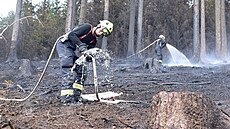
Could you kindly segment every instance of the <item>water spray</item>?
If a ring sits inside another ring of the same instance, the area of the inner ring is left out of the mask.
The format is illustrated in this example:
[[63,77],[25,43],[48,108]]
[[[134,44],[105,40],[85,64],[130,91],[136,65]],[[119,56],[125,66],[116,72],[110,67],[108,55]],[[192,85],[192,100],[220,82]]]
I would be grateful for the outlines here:
[[181,52],[171,45],[170,44],[166,44],[166,46],[170,53],[172,58],[173,63],[171,64],[176,65],[191,66],[192,66],[192,65],[185,55]]
[[98,79],[97,74],[96,63],[96,59],[107,58],[103,56],[104,54],[102,50],[98,48],[94,48],[87,50],[85,53],[76,60],[71,70],[72,73],[76,67],[76,65],[84,65],[85,62],[87,62],[86,59],[86,57],[90,57],[92,60],[93,69],[94,81],[95,93],[97,100],[97,101],[101,101],[100,100],[98,93]]

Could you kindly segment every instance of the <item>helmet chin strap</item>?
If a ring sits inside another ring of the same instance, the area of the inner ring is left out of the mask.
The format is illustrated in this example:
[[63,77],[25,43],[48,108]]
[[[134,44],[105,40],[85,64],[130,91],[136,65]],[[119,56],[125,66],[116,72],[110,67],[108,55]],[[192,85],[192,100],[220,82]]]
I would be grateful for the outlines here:
[[95,33],[96,37],[100,37],[101,36],[97,35],[96,30],[100,28],[98,25],[94,31],[94,35]]

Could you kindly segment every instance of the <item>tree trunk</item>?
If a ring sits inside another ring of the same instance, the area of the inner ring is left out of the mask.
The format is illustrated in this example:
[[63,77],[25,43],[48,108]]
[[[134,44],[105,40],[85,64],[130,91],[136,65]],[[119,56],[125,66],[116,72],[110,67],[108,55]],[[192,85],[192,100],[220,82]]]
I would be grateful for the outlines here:
[[86,8],[87,0],[81,0],[80,11],[79,20],[79,24],[81,24],[85,22],[86,16]]
[[128,55],[133,55],[134,53],[134,32],[135,18],[135,0],[130,0],[130,18],[129,31],[128,46]]
[[70,31],[73,27],[74,23],[73,22],[74,20],[72,19],[75,19],[75,15],[74,17],[75,12],[73,11],[75,11],[75,7],[73,7],[77,5],[76,4],[75,0],[68,0],[68,4],[67,15],[66,20],[65,31],[66,33]]
[[206,62],[206,42],[205,27],[205,0],[201,0],[201,46],[200,51],[201,49],[200,54],[200,58],[202,62]]
[[225,10],[225,2],[224,0],[220,0],[221,4],[221,17],[220,15],[221,19],[220,21],[221,23],[221,44],[222,42],[221,47],[221,51],[222,59],[225,61],[227,61],[228,53],[227,55],[228,51],[227,41],[226,30],[226,25]]
[[73,5],[72,9],[73,7],[72,12],[71,25],[71,30],[76,24],[76,9],[77,5],[76,4],[76,0],[73,0]]
[[194,0],[194,21],[193,26],[194,30],[193,35],[194,51],[194,59],[197,63],[199,60],[199,54],[200,56],[199,51],[200,53],[199,49],[200,51],[199,47],[200,48],[199,33],[199,0]]
[[[137,30],[138,28],[137,33],[137,52],[141,51],[142,45],[142,39],[141,41],[142,37],[142,27],[143,13],[143,0],[139,0],[139,2],[138,6],[139,4],[138,8],[139,6],[138,11],[138,23],[137,23],[138,25]],[[141,52],[138,56],[140,58],[142,58]]]
[[151,128],[158,129],[223,129],[227,128],[227,125],[222,122],[220,118],[221,112],[217,108],[215,104],[207,97],[206,96],[199,93],[185,92],[165,92],[163,91],[154,96],[153,95],[152,101],[150,125]]
[[[151,39],[151,37],[152,33],[151,33],[153,29],[153,26],[152,25],[148,25],[147,28],[147,33],[148,31],[147,36],[147,45],[144,46],[146,46],[152,42],[154,41]],[[151,47],[145,51],[144,54],[145,57],[154,57],[155,55],[155,47]]]
[[[105,4],[104,13],[104,19],[107,19],[108,21],[109,15],[109,0],[105,0]],[[107,48],[107,37],[103,37],[102,42],[102,49],[106,50]]]
[[220,25],[221,23],[220,19],[221,21],[220,16],[220,0],[215,0],[215,14],[216,28],[216,55],[217,59],[220,59],[221,57],[221,29]]
[[10,52],[8,56],[8,58],[6,62],[13,62],[18,60],[17,55],[17,49],[18,45],[19,41],[18,43],[19,26],[19,21],[18,21],[20,18],[22,6],[22,0],[17,0],[16,11],[14,21],[16,21],[14,25],[13,24],[13,29],[11,41]]

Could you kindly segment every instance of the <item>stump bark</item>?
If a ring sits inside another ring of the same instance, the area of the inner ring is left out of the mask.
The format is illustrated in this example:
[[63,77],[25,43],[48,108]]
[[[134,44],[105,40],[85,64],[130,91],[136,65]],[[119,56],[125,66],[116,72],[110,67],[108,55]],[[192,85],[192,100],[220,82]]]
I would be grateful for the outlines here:
[[199,93],[185,92],[161,92],[152,97],[151,116],[149,126],[154,129],[224,129],[227,127],[220,120],[221,114],[220,116],[221,113],[217,108],[215,104],[207,97],[206,96]]
[[35,71],[32,66],[31,61],[28,59],[23,59],[21,60],[20,69],[19,67],[20,71],[20,74],[19,72],[20,76],[27,77],[32,75],[36,72]]
[[153,58],[147,58],[146,60],[145,58],[144,65],[143,63],[144,68],[149,69],[152,71],[150,72],[156,73],[160,73],[161,71],[161,65]]
[[148,69],[152,69],[153,65],[153,58],[147,58],[146,60],[145,58],[144,64],[144,68]]

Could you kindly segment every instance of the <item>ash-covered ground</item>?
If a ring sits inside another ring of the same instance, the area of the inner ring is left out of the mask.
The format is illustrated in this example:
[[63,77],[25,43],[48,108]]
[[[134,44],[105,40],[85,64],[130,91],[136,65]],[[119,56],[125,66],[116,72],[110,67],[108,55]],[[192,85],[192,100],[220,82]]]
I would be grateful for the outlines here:
[[[184,91],[193,92],[199,92],[206,95],[214,101],[219,109],[220,109],[224,112],[226,116],[230,115],[230,78],[230,64],[202,66],[203,67],[193,66],[164,66],[164,72],[156,73],[143,67],[144,60],[128,59],[113,59],[110,64],[110,68],[106,68],[98,63],[97,68],[97,72],[99,84],[99,92],[110,91],[119,93],[122,92],[123,94],[115,99],[128,100],[132,102],[112,104],[97,102],[90,102],[80,105],[71,105],[67,106],[60,103],[59,97],[61,78],[58,60],[52,60],[42,81],[33,95],[27,100],[22,102],[8,101],[0,101],[0,128],[12,128],[10,127],[25,129],[29,128],[34,129],[52,129],[77,128],[88,129],[93,128],[97,129],[106,128],[116,128],[120,129],[129,128],[144,129],[149,128],[148,124],[150,117],[151,100],[153,96],[162,91],[172,92],[170,91],[180,92]],[[45,65],[46,61],[39,62],[32,62],[32,66],[35,71],[32,76],[22,76],[19,66],[6,64],[2,63],[0,66],[0,97],[9,98],[23,98],[29,94],[36,84],[40,76]],[[84,94],[89,93],[94,93],[92,64],[88,64],[88,79],[84,88]],[[226,121],[230,120],[227,116]]]

